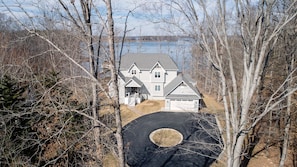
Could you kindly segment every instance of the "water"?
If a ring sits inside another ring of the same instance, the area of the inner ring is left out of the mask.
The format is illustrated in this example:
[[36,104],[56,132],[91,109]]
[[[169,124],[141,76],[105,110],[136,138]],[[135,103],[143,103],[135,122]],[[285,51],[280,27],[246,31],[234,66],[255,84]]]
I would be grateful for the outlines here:
[[[141,41],[125,42],[123,48],[122,54],[123,56],[128,53],[160,53],[169,55],[174,61],[177,65],[179,69],[180,72],[186,72],[190,70],[192,63],[191,58],[192,60],[192,49],[191,51],[192,46],[191,42],[186,40],[179,40],[177,41]],[[117,59],[119,59],[121,44],[122,43],[118,43],[115,45],[116,49]],[[89,63],[90,62],[86,61],[82,62],[82,66],[89,70]],[[104,67],[102,63],[106,60],[101,60],[100,59],[99,64],[100,71],[103,71],[102,67]],[[87,55],[87,53],[84,54]]]
[[[160,53],[167,54],[175,61],[178,66],[180,71],[184,71],[189,69],[191,65],[191,56],[192,58],[191,44],[189,41],[181,40],[177,41],[141,41],[125,42],[123,48],[122,55],[124,55],[128,53]],[[116,45],[117,50],[117,54],[119,57],[120,51],[120,44]]]

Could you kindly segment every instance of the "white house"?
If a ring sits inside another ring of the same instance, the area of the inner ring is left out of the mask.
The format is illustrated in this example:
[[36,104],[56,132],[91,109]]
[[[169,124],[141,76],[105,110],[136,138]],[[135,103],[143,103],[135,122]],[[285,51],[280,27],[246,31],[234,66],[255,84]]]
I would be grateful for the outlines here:
[[[165,110],[184,111],[198,111],[200,107],[200,102],[202,99],[201,95],[195,86],[196,84],[193,80],[186,75],[182,74],[178,72],[178,68],[174,61],[166,54],[148,53],[130,53],[125,55],[121,58],[118,81],[119,87],[119,99],[122,104],[134,105],[139,103],[143,100],[148,99],[165,100]],[[112,92],[111,85],[109,85],[111,96]]]

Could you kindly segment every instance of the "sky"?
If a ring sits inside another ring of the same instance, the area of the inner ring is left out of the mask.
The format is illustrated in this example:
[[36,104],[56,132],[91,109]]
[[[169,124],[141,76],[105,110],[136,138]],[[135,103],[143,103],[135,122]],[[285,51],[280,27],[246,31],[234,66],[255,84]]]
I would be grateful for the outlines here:
[[[158,24],[152,23],[148,17],[146,17],[146,13],[144,9],[144,4],[149,2],[146,0],[112,0],[113,11],[114,11],[113,15],[115,22],[116,30],[123,31],[125,26],[125,22],[127,14],[131,11],[128,18],[128,25],[127,30],[129,30],[128,35],[134,36],[143,35],[166,35],[165,31],[162,33],[158,32],[159,26]],[[34,17],[38,15],[42,14],[41,10],[51,10],[51,7],[57,6],[57,0],[0,0],[0,12],[12,16],[11,11],[16,18],[28,18],[27,15]],[[99,10],[104,14],[105,9],[104,5],[101,0],[99,0],[97,5]],[[64,0],[64,2],[70,4],[70,0]],[[10,8],[11,12],[7,10],[6,6]],[[74,3],[78,4],[78,0]],[[154,0],[148,1],[153,2]],[[40,7],[42,8],[40,11]],[[96,0],[93,1],[96,2]]]
[[[161,0],[112,0],[113,11],[113,15],[115,23],[115,26],[118,32],[123,32],[125,26],[125,22],[127,14],[131,11],[130,15],[129,13],[127,28],[128,32],[127,35],[132,36],[153,35],[174,35],[172,34],[166,29],[165,25],[152,19],[155,14],[151,13],[146,10],[145,5],[149,4],[157,7]],[[51,13],[52,8],[58,6],[57,0],[0,0],[0,12],[11,16],[11,12],[18,18],[29,18],[26,16],[31,16],[35,18],[39,15],[42,16],[44,11],[46,11],[54,16],[54,13]],[[106,14],[106,10],[102,0],[93,0],[99,10],[102,14]],[[166,8],[162,9],[162,13],[166,18],[166,14],[169,14],[169,12]],[[70,4],[71,0],[63,0],[66,4]],[[11,9],[10,13],[5,6],[7,6]],[[74,0],[78,6],[79,0]],[[179,35],[177,32],[175,35]]]
[[[113,1],[113,8],[115,12],[114,15],[115,22],[119,23],[118,24],[118,27],[124,27],[126,17],[129,11],[131,11],[128,18],[128,25],[127,30],[130,30],[127,35],[156,35],[160,34],[159,29],[159,24],[155,23],[152,22],[149,17],[147,12],[145,11],[144,6],[147,2],[144,0],[116,0],[118,1]],[[154,0],[149,1],[153,3]]]

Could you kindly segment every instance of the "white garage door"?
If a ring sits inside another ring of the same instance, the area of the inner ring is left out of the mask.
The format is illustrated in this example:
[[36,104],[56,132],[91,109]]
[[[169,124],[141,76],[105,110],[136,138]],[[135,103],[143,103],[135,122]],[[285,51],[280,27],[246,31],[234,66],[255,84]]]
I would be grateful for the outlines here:
[[180,101],[176,100],[171,100],[171,102],[170,109],[174,111],[193,111],[194,109],[194,101],[184,101],[178,100]]

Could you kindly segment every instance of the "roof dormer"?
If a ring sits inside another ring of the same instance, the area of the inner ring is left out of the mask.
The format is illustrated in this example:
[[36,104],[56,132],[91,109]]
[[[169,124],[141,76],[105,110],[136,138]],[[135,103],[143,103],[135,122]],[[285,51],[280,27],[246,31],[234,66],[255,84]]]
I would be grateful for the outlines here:
[[129,67],[128,72],[129,73],[133,75],[134,75],[140,72],[139,68],[137,67],[136,63],[134,63]]
[[166,71],[160,63],[158,60],[150,70],[150,74],[154,69],[159,69],[165,72],[166,72]]

